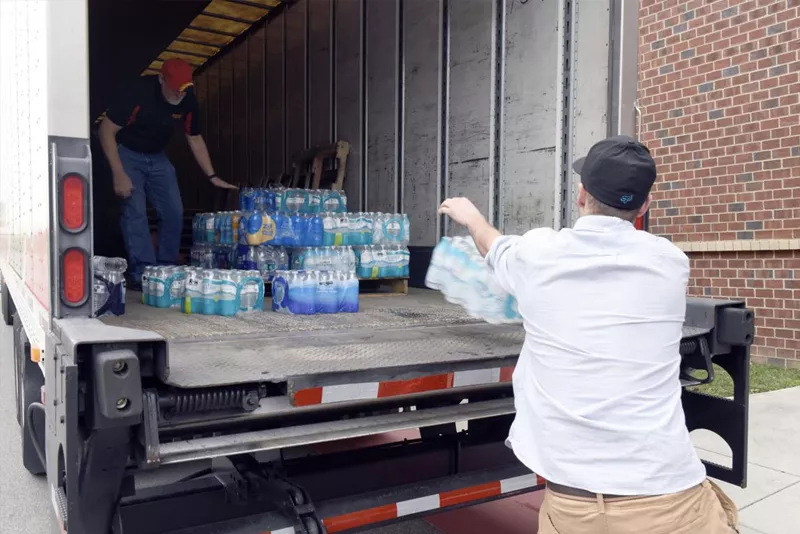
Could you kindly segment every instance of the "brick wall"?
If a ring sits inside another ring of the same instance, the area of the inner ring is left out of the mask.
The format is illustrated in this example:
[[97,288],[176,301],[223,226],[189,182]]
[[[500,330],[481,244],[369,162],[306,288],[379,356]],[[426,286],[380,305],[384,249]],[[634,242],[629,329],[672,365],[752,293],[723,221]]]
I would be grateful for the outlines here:
[[656,199],[650,214],[650,231],[671,239],[689,254],[692,262],[691,294],[703,296],[742,298],[756,311],[757,327],[754,360],[800,368],[800,0],[641,0],[639,102],[642,109],[642,137],[655,156],[660,176],[653,194]]

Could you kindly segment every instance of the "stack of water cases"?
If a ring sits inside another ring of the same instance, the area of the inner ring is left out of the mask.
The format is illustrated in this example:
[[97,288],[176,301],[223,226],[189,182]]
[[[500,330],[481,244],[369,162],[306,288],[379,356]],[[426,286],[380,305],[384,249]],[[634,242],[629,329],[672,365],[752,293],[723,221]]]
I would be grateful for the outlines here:
[[356,261],[355,272],[362,279],[409,277],[409,254],[408,249],[410,222],[407,215],[365,212],[346,212],[347,198],[342,191],[293,189],[259,189],[245,188],[240,193],[240,211],[198,214],[194,219],[191,261],[193,266],[207,268],[234,268],[261,271],[264,281],[271,281],[276,271],[288,269],[314,269],[297,265],[295,254],[305,257],[305,249],[327,247],[327,255],[347,254],[343,250],[353,246]]
[[142,278],[144,304],[155,307],[179,309],[188,314],[233,316],[241,312],[263,311],[265,287],[261,274],[256,270],[211,269],[189,266],[152,266],[146,268]]
[[447,301],[460,305],[472,316],[493,324],[508,323],[520,323],[522,319],[518,311],[516,300],[499,285],[484,258],[480,255],[471,238],[465,237],[444,237],[434,249],[426,277],[426,286],[441,291]]

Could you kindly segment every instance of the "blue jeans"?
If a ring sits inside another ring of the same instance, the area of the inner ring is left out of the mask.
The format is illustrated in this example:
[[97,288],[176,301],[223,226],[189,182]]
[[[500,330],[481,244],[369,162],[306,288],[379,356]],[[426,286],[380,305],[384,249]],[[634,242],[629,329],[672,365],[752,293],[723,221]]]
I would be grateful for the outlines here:
[[[133,184],[132,195],[122,200],[121,228],[129,261],[128,273],[134,282],[140,283],[145,266],[157,264],[166,265],[175,265],[178,259],[183,221],[183,209],[175,169],[164,153],[150,154],[138,153],[118,144],[119,153],[123,167]],[[154,251],[146,211],[146,200],[154,207],[158,220],[158,247],[157,256]]]

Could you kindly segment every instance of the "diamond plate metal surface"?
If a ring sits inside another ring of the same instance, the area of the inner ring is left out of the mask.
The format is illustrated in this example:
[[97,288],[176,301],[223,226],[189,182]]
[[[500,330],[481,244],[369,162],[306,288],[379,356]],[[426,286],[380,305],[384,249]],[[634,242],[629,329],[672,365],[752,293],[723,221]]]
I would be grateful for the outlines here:
[[[215,341],[188,341],[171,343],[169,347],[170,370],[162,379],[176,386],[191,388],[259,381],[283,382],[290,377],[336,373],[372,372],[382,369],[387,371],[384,381],[392,379],[391,372],[398,367],[404,367],[498,358],[518,355],[524,340],[524,330],[519,326],[500,326],[480,324],[394,328],[385,324],[373,329],[355,329],[344,332],[320,332],[311,336],[288,334],[280,336],[230,339],[223,345]],[[353,382],[363,381],[354,376]],[[224,357],[220,351],[224,347]]]
[[[271,312],[244,314],[234,317],[187,315],[177,310],[159,309],[129,302],[126,316],[102,318],[106,324],[156,332],[168,340],[169,366],[160,377],[165,383],[184,388],[198,388],[257,382],[282,382],[294,377],[353,372],[353,383],[361,381],[367,372],[373,381],[375,373],[385,371],[381,380],[391,380],[399,368],[491,360],[519,355],[526,334],[520,325],[490,325],[470,317],[458,307],[445,303],[437,292],[415,291],[407,297],[389,297],[362,299],[362,310],[356,314],[321,315],[306,317],[284,315]],[[684,326],[684,337],[692,337],[705,332]]]
[[146,306],[140,303],[140,294],[132,293],[126,304],[126,315],[118,317],[111,316],[100,318],[105,324],[155,332],[170,341],[223,339],[227,342],[243,336],[269,336],[297,332],[313,332],[367,328],[405,328],[419,326],[434,326],[456,324],[472,324],[480,322],[466,314],[460,307],[445,303],[437,292],[423,291],[404,297],[374,297],[362,299],[360,312],[355,314],[324,314],[312,316],[293,316],[271,312],[240,314],[234,317],[187,315],[176,309],[163,309]]

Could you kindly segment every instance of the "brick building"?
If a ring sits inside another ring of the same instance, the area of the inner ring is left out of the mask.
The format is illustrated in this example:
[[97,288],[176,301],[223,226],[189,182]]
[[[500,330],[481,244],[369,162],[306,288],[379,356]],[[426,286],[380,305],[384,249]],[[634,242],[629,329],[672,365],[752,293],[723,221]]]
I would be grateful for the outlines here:
[[754,361],[800,368],[800,0],[641,0],[639,102],[642,112],[641,137],[653,151],[660,173],[650,218],[650,231],[671,239],[689,255],[692,267],[691,294],[722,298],[745,298],[757,315],[756,343],[752,351]]

